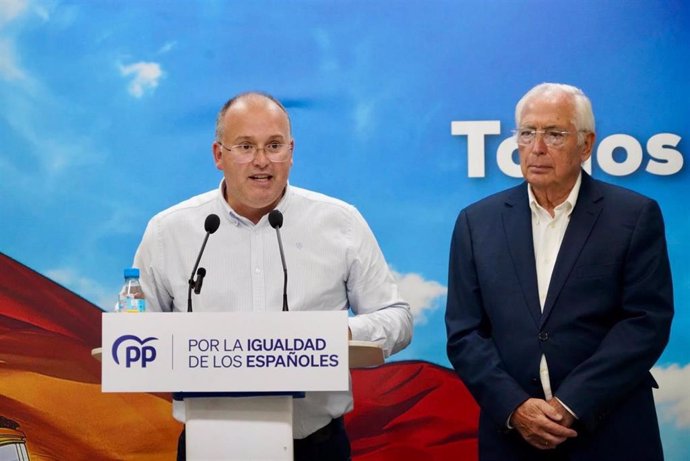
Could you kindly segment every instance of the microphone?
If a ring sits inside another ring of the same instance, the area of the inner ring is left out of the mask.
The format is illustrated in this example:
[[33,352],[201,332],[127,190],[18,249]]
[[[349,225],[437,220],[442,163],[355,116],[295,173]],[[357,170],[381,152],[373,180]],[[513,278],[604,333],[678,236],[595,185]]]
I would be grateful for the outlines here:
[[197,269],[197,278],[193,290],[195,294],[200,294],[201,289],[203,281],[204,276],[205,278],[206,272],[205,268],[201,267]]
[[209,214],[205,220],[204,227],[206,234],[188,282],[189,287],[188,292],[187,312],[192,312],[192,289],[196,295],[200,293],[203,281],[207,271],[202,267],[198,267],[208,239],[210,235],[214,233],[219,228],[220,222],[220,218],[215,214]]
[[289,311],[287,297],[287,270],[281,237],[279,229],[282,227],[283,221],[283,214],[279,210],[275,209],[269,213],[268,219],[270,224],[276,231],[281,259],[284,275],[283,302],[282,311],[286,312]]

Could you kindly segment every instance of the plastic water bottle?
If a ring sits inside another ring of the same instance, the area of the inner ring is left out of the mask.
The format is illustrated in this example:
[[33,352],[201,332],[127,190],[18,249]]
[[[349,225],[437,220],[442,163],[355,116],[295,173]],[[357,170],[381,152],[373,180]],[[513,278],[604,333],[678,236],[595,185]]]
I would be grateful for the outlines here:
[[134,313],[145,312],[146,308],[145,296],[139,280],[140,272],[138,268],[126,268],[124,272],[125,283],[119,293],[118,299],[118,303],[116,306],[116,312],[127,313]]

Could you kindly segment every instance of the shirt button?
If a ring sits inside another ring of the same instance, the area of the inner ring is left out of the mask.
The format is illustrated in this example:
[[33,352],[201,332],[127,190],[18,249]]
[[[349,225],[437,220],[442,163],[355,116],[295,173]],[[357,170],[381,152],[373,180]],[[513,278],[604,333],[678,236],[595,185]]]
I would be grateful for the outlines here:
[[538,334],[538,339],[543,342],[548,340],[548,333],[544,331],[543,331]]

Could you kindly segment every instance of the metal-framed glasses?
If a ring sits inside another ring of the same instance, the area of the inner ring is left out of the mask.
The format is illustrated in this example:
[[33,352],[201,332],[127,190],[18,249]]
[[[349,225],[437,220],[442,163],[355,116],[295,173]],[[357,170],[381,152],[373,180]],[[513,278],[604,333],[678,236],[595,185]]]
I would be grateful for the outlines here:
[[241,164],[248,163],[254,160],[259,151],[263,150],[265,155],[271,162],[278,163],[285,162],[290,159],[292,151],[289,144],[275,141],[270,142],[261,147],[251,143],[246,142],[226,147],[219,141],[217,141],[221,148],[226,150],[231,153],[233,161]]
[[525,146],[531,145],[535,141],[537,134],[541,134],[543,136],[543,140],[546,145],[550,147],[559,147],[563,145],[566,139],[572,132],[556,129],[545,129],[521,128],[513,131],[518,145]]

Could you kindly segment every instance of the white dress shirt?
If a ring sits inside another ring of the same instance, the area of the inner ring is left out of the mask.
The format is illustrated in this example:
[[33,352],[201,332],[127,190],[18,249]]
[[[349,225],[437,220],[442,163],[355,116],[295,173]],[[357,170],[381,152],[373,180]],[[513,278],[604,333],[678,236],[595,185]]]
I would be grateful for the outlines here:
[[[280,230],[288,273],[287,295],[290,310],[351,310],[353,314],[348,320],[353,340],[375,341],[383,347],[386,356],[403,349],[412,339],[412,317],[408,304],[400,298],[396,283],[371,230],[361,215],[353,206],[334,198],[288,185],[285,194],[276,207],[285,217]],[[149,222],[134,259],[134,266],[139,268],[148,311],[186,311],[189,278],[205,234],[204,221],[213,212],[220,217],[220,228],[210,236],[200,264],[207,271],[201,293],[193,296],[193,310],[197,312],[220,311],[275,311],[277,315],[290,315],[282,313],[283,273],[276,232],[270,225],[267,214],[256,224],[234,212],[223,197],[224,181],[219,188],[191,198],[157,214]],[[295,438],[304,438],[353,407],[351,391],[340,392],[312,392],[294,401],[293,434]]]
[[[578,197],[581,183],[581,172],[576,182],[565,201],[554,208],[554,216],[552,217],[549,212],[538,204],[530,186],[528,188],[529,203],[531,210],[531,218],[539,297],[542,313],[544,306],[553,270],[570,218]],[[545,397],[548,401],[553,397],[548,370],[547,358],[543,354],[540,363],[540,378]]]

